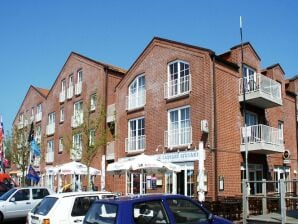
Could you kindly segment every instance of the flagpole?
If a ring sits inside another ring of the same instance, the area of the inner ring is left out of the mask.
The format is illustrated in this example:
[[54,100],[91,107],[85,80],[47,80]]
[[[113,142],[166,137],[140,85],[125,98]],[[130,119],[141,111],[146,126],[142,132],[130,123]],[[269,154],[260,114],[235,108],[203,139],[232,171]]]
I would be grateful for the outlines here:
[[[247,136],[246,117],[246,96],[245,98],[246,90],[246,82],[243,66],[243,60],[244,62],[243,55],[243,47],[242,22],[242,18],[240,15],[240,32],[241,50],[241,67],[242,81],[243,99],[243,121],[245,132],[244,142],[245,150],[245,174],[247,182],[247,189],[249,190],[249,179],[248,162],[248,153]],[[243,136],[243,133],[242,134]]]

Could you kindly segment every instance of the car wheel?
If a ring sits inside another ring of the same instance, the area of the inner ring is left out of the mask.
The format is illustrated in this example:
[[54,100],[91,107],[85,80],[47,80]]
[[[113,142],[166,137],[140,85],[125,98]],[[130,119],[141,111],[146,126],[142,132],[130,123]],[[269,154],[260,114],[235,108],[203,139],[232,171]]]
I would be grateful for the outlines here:
[[0,213],[0,224],[4,223],[3,220],[3,215],[4,214]]

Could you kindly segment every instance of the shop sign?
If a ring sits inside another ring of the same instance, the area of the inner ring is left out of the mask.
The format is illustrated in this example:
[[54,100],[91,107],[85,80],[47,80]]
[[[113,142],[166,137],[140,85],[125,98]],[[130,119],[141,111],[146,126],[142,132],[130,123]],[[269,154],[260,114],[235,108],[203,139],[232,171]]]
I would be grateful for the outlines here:
[[197,150],[193,151],[187,151],[181,152],[167,153],[158,155],[158,159],[161,161],[166,162],[177,162],[194,161],[199,160],[199,151]]

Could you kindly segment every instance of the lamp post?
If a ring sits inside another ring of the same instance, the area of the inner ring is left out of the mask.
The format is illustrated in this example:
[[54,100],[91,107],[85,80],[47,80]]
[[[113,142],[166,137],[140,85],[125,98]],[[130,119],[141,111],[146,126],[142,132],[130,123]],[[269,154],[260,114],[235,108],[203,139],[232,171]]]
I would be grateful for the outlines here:
[[246,82],[245,75],[243,67],[244,56],[243,55],[243,47],[242,28],[242,19],[240,15],[240,28],[241,46],[241,68],[242,80],[243,98],[243,115],[244,133],[242,133],[242,135],[244,134],[245,153],[245,171],[247,182],[247,188],[249,194],[249,179],[248,160],[248,146],[247,141],[248,136],[246,122]]

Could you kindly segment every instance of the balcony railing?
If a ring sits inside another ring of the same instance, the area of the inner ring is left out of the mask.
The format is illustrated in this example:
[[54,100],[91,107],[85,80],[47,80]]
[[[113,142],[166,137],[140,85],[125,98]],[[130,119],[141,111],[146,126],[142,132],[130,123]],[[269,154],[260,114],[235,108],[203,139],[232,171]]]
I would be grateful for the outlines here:
[[35,122],[37,122],[41,121],[42,117],[42,112],[38,112],[35,116]]
[[55,132],[55,123],[51,123],[47,125],[46,128],[46,134],[49,135],[53,135]]
[[73,148],[71,150],[70,155],[70,159],[76,161],[81,159],[82,157],[82,147],[80,146],[81,147]]
[[244,78],[244,86],[243,83],[243,78],[239,79],[239,101],[241,102],[243,101],[243,97],[244,89],[246,89],[245,94],[246,99],[247,103],[249,103],[258,106],[262,108],[268,108],[282,105],[281,89],[281,85],[280,83],[261,74],[256,74],[255,76],[251,76],[248,80],[248,78]]
[[125,140],[125,152],[132,152],[141,151],[145,150],[146,144],[146,135],[140,135],[142,136],[138,136],[127,138]]
[[73,96],[73,86],[69,86],[71,87],[67,88],[67,99],[71,99]]
[[46,154],[46,163],[53,163],[54,161],[54,152],[52,151],[48,152]]
[[77,113],[77,114],[72,116],[71,127],[75,128],[81,125],[82,123],[83,125],[83,113]]
[[[253,151],[256,153],[266,154],[280,152],[284,152],[284,142],[282,130],[261,124],[257,124],[259,125],[254,125],[241,128],[241,152],[245,152],[245,148],[246,146],[248,151]],[[244,144],[246,143],[247,145]]]
[[126,108],[127,110],[131,110],[144,107],[144,106],[146,102],[146,91],[144,90],[136,94],[131,94],[128,96],[126,96]]
[[59,102],[61,103],[65,101],[65,99],[66,91],[64,90],[65,91],[61,91],[59,95]]
[[189,93],[191,90],[191,76],[189,73],[189,75],[182,77],[178,78],[180,79],[176,79],[166,82],[164,85],[164,96],[167,100],[169,98],[180,97],[178,96],[189,94]]
[[182,147],[187,146],[189,147],[192,142],[192,127],[186,127],[184,128],[176,129],[165,131],[165,137],[164,135],[165,143],[165,147],[169,148]]
[[75,95],[80,95],[82,91],[82,82],[79,82],[75,84]]

